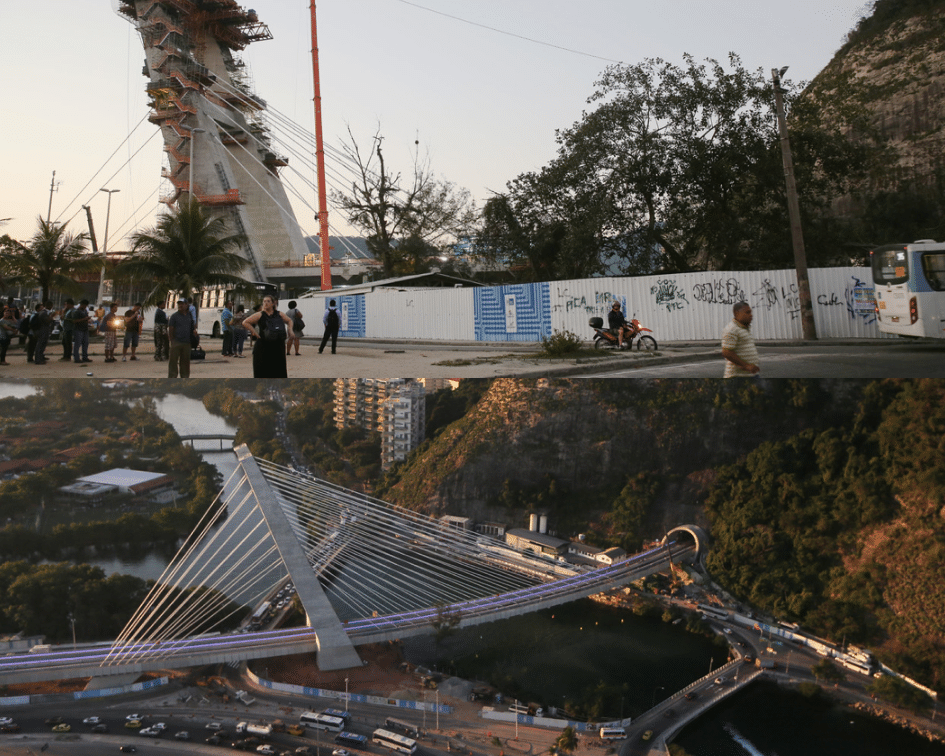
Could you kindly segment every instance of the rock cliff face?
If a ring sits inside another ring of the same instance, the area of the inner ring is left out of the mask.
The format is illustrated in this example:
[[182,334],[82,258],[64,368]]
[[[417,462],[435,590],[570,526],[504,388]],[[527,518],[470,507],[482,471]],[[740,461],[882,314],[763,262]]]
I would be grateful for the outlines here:
[[[647,515],[655,536],[663,526],[686,521],[703,522],[698,500],[713,475],[710,469],[738,458],[766,440],[784,439],[809,423],[825,420],[824,414],[802,406],[795,412],[785,413],[785,403],[805,404],[806,399],[785,381],[761,387],[748,387],[712,382],[586,381],[525,381],[505,379],[496,381],[475,408],[460,421],[452,425],[402,472],[400,479],[382,498],[435,516],[451,514],[524,526],[524,512],[511,511],[498,498],[508,484],[526,491],[546,486],[553,479],[558,489],[574,493],[564,506],[582,509],[590,520],[595,510],[606,511],[629,478],[641,473],[653,473],[662,481],[660,499]],[[849,393],[854,387],[847,384],[840,392]]]
[[[839,112],[845,104],[862,103],[866,108],[869,123],[883,145],[892,151],[892,170],[875,177],[871,192],[910,190],[941,185],[942,170],[945,165],[945,0],[881,0],[876,4],[873,16],[863,20],[831,62],[811,83],[806,93],[823,103],[827,114]],[[844,210],[856,205],[855,198],[847,198]]]

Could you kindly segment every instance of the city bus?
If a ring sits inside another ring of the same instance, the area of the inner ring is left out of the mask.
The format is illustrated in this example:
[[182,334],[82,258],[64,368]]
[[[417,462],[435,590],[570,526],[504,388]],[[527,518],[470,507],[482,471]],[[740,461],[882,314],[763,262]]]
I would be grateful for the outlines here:
[[419,729],[415,726],[407,722],[390,717],[385,720],[385,728],[392,731],[398,732],[409,737],[414,738],[419,737]]
[[337,733],[343,731],[344,720],[338,717],[333,717],[320,712],[307,711],[300,715],[299,724],[306,727],[318,730],[323,730]]
[[601,740],[619,740],[627,738],[624,728],[606,727],[601,727],[599,730],[599,736]]
[[255,281],[249,283],[255,293],[250,295],[234,292],[233,288],[205,288],[201,291],[194,294],[194,303],[198,311],[198,333],[202,336],[208,336],[212,338],[222,338],[222,328],[220,317],[226,301],[230,300],[237,304],[242,304],[250,315],[254,306],[261,303],[264,297],[270,295],[278,299],[279,291],[277,285],[266,282]]
[[337,744],[362,749],[366,747],[367,741],[367,737],[362,735],[346,731],[343,731],[336,735],[334,740]]
[[331,708],[327,708],[323,710],[323,713],[329,716],[336,717],[342,719],[346,725],[350,722],[351,718],[351,714],[349,712]]
[[376,729],[372,735],[372,742],[394,751],[407,754],[414,754],[417,749],[417,741],[408,737],[383,729]]
[[907,337],[945,338],[945,246],[928,239],[908,244],[893,244],[879,247],[871,251],[870,256],[875,295],[878,326],[881,332]]

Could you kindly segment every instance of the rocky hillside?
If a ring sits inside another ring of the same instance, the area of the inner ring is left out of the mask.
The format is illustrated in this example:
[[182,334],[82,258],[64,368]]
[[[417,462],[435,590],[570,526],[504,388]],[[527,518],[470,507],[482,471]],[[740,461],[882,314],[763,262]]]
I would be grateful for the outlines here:
[[[869,129],[890,152],[890,166],[873,177],[873,185],[865,189],[867,194],[898,191],[941,194],[941,180],[945,154],[945,0],[877,0],[869,17],[862,19],[830,63],[811,83],[806,93],[824,104],[827,122],[831,113],[838,118],[846,105],[860,104],[865,107]],[[864,201],[862,196],[846,198],[843,209],[848,212]]]
[[825,422],[857,395],[859,384],[807,384],[775,381],[760,388],[710,382],[588,381],[525,381],[505,379],[495,381],[474,409],[425,446],[378,493],[387,500],[434,515],[452,514],[522,526],[529,511],[540,509],[551,514],[550,525],[564,536],[605,527],[600,521],[627,488],[646,490],[645,526],[634,530],[638,539],[664,534],[665,528],[686,521],[705,521],[698,502],[713,468],[739,458],[764,441],[783,439],[802,429]]

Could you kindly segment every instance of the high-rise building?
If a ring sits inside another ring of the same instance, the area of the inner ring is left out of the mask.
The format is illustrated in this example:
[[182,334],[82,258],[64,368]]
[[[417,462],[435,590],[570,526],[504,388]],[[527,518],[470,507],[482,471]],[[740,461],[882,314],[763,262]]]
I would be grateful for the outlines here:
[[264,121],[265,102],[251,91],[238,53],[253,42],[273,39],[268,27],[259,20],[255,11],[243,9],[235,0],[119,0],[119,12],[135,23],[145,50],[144,76],[148,77],[147,91],[152,105],[150,120],[161,128],[168,162],[163,172],[171,187],[161,200],[171,205],[187,195],[226,217],[230,233],[244,233],[247,240],[241,252],[248,262],[243,276],[260,282],[273,279],[273,270],[301,265],[309,252],[277,171],[288,163],[273,150]]
[[380,434],[382,441],[382,467],[388,470],[395,462],[404,460],[412,450],[424,440],[426,390],[421,383],[413,379],[375,379],[351,378],[335,380],[334,420],[337,428],[355,427]]

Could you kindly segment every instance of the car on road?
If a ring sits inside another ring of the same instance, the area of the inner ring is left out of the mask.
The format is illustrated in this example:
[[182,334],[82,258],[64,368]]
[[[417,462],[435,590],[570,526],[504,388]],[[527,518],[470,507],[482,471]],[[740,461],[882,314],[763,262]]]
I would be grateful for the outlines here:
[[301,746],[297,748],[293,752],[299,756],[313,756],[314,752],[310,747],[306,746]]
[[12,721],[7,724],[0,725],[0,733],[12,734],[20,732],[21,729],[19,725]]
[[205,729],[213,731],[220,731],[223,727],[222,723],[218,722],[210,722],[205,725]]
[[215,734],[205,740],[206,743],[214,746],[222,744],[222,739],[219,735]]
[[287,725],[286,731],[290,734],[296,736],[303,736],[307,730],[304,726],[297,724]]
[[350,756],[349,752],[345,749],[340,748],[332,750],[332,756]]
[[188,731],[178,731],[174,736],[175,739],[181,741],[190,741],[190,736]]
[[130,721],[135,720],[140,721],[144,718],[144,714],[135,713],[134,714],[130,714],[125,717],[126,721]]
[[119,747],[119,751],[123,753],[136,753],[137,751],[136,747],[132,745],[123,745]]
[[265,756],[276,756],[277,752],[272,746],[267,744],[264,744],[257,747],[256,752]]
[[694,691],[691,691],[686,693],[684,697],[686,701],[690,701],[694,700],[698,698],[698,693]]
[[726,681],[726,677],[719,677],[715,678],[714,683],[715,685],[719,685],[719,686],[723,685]]
[[13,718],[7,717],[0,717],[0,726],[4,725],[13,724],[14,722]]
[[62,723],[54,725],[52,729],[53,732],[62,733],[71,731],[71,727],[68,723]]
[[653,730],[648,730],[644,732],[642,736],[642,740],[647,741],[651,738],[653,734]]
[[96,733],[107,733],[109,730],[108,725],[104,723],[100,723],[95,725],[91,728],[91,732]]
[[91,716],[83,719],[83,724],[90,725],[96,725],[101,723],[100,717],[96,716]]
[[131,729],[137,729],[141,728],[143,724],[140,719],[132,719],[125,722],[124,727]]
[[152,738],[160,737],[163,730],[153,727],[144,728],[140,730],[138,734],[145,737],[154,737]]

